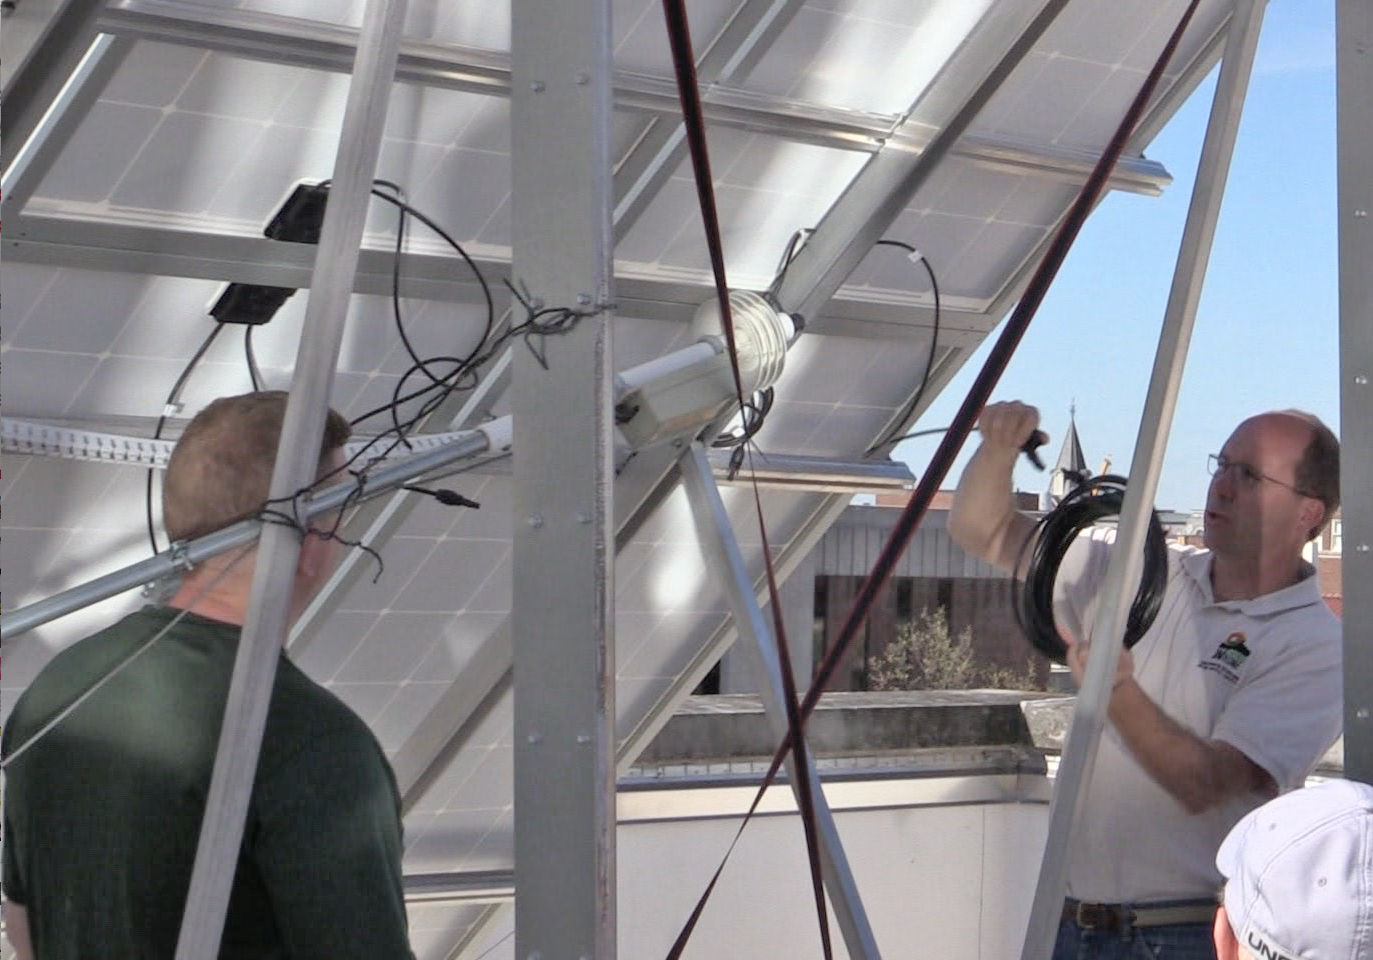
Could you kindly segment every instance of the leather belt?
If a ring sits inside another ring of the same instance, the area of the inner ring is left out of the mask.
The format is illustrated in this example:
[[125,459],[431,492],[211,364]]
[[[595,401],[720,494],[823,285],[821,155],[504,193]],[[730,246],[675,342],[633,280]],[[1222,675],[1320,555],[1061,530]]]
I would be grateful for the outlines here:
[[1089,903],[1068,899],[1064,903],[1063,918],[1085,930],[1119,931],[1134,928],[1196,923],[1210,923],[1215,919],[1216,903],[1205,901],[1154,906],[1144,905]]

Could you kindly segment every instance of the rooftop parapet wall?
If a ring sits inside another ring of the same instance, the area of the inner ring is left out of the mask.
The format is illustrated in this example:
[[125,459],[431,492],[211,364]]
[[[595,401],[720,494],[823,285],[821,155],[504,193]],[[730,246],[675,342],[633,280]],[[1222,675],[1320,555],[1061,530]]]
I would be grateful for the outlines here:
[[[1064,695],[994,690],[962,691],[842,692],[823,694],[807,726],[807,742],[821,770],[895,768],[946,772],[955,768],[1044,773],[1047,755],[1058,755],[1071,722],[1076,698]],[[778,744],[758,695],[723,695],[689,697],[636,762],[634,776],[655,776],[668,767],[690,775],[706,768],[723,773],[747,773],[758,767],[765,770]],[[1315,772],[1325,777],[1343,774],[1343,745],[1341,740],[1322,759]]]
[[[823,695],[807,725],[807,742],[821,770],[891,768],[939,770],[971,769],[1043,773],[1046,765],[1034,742],[1021,702],[1034,694],[987,690],[983,691],[842,692]],[[692,773],[707,765],[730,772],[747,772],[754,765],[765,767],[779,744],[756,694],[689,697],[635,764],[638,775],[651,775],[655,770],[686,765]]]

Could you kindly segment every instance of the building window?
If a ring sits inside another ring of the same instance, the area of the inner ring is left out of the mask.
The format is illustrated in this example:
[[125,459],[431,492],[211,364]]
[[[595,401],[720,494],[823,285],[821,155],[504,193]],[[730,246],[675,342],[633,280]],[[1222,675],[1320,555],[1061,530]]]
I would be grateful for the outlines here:
[[936,601],[937,608],[945,613],[946,617],[950,617],[953,605],[953,596],[954,580],[946,578],[938,580],[937,586]]
[[1329,552],[1334,553],[1342,553],[1342,517],[1336,517],[1331,520],[1329,531]]
[[913,608],[913,584],[911,578],[897,578],[894,586],[895,596],[895,619],[898,624],[910,621],[914,618],[915,612]]

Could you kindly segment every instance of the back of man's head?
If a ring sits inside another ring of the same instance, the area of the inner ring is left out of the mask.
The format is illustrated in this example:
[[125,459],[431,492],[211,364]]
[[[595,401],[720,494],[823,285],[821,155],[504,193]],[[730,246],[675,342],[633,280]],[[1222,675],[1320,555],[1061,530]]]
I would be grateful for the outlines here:
[[1226,881],[1222,902],[1240,949],[1257,960],[1373,960],[1373,786],[1346,780],[1332,780],[1273,799],[1239,821],[1221,845],[1215,861]]
[[[176,443],[163,480],[163,509],[165,530],[171,540],[194,539],[258,513],[268,498],[274,463],[285,413],[288,394],[282,391],[264,391],[216,399],[195,416]],[[326,419],[319,460],[321,474],[329,462],[331,454],[349,440],[350,426],[338,412],[330,410]]]
[[1310,437],[1295,470],[1295,486],[1307,496],[1320,501],[1325,509],[1321,522],[1309,531],[1308,540],[1317,538],[1335,515],[1340,505],[1340,443],[1333,431],[1317,415],[1297,409],[1277,410],[1274,415],[1291,417],[1303,421],[1310,429]]

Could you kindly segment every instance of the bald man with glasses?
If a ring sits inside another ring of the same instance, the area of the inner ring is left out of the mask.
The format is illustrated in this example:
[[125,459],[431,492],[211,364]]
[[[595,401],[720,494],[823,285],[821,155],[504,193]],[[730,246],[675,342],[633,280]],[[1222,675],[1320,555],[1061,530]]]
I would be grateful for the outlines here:
[[[1304,546],[1323,530],[1339,504],[1339,443],[1333,432],[1311,413],[1287,410],[1258,414],[1240,424],[1211,459],[1203,548],[1170,543],[1166,589],[1158,617],[1133,650],[1122,653],[1109,698],[1108,721],[1069,850],[1068,889],[1054,960],[1215,960],[1211,922],[1221,881],[1213,860],[1221,841],[1239,819],[1273,795],[1298,787],[1339,734],[1342,725],[1341,628],[1320,595],[1313,567],[1303,559]],[[1036,408],[1015,402],[988,405],[978,423],[983,440],[960,480],[950,517],[949,532],[966,551],[1021,576],[1022,547],[1035,535],[1034,521],[1015,510],[1011,481],[1018,452],[1040,423]],[[1096,528],[1080,535],[1061,563],[1055,583],[1055,619],[1069,646],[1068,662],[1080,682],[1095,621],[1106,598],[1101,594],[1116,531]]]

